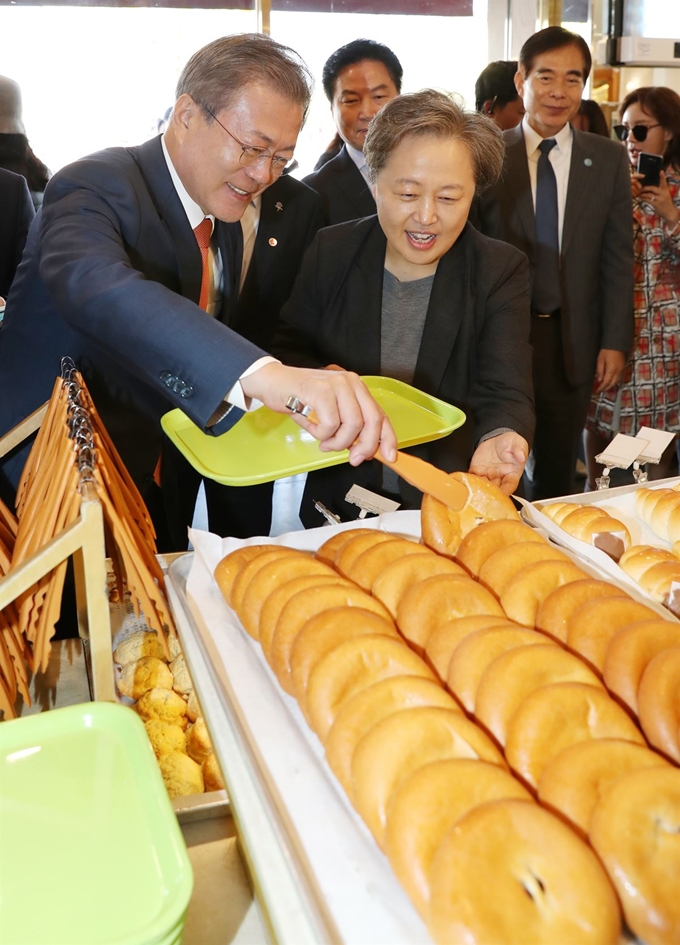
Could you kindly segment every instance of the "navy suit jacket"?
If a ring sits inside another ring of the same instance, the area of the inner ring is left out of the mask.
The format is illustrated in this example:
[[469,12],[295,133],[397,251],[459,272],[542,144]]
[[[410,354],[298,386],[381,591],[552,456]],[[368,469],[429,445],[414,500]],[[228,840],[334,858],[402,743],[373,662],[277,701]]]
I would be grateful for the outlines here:
[[[481,437],[499,428],[510,428],[532,442],[534,420],[529,324],[528,267],[526,257],[511,246],[488,239],[468,224],[455,244],[441,259],[435,274],[412,385],[461,408],[469,417],[464,427],[446,437],[410,450],[448,471],[467,468],[475,446]],[[317,368],[332,363],[364,375],[381,374],[381,311],[386,239],[376,216],[320,230],[307,254],[290,300],[284,308],[272,349],[286,364]],[[306,492],[310,500],[318,499],[345,518],[355,517],[359,510],[341,501],[353,482],[374,490],[380,481],[379,464],[371,461],[353,469],[348,464],[309,474]],[[321,524],[319,513],[306,514],[312,502],[303,501],[302,518],[306,524]]]
[[[629,351],[633,336],[633,239],[630,173],[625,149],[619,144],[597,135],[574,130],[561,248],[561,324],[565,369],[570,383],[577,385],[592,382],[598,352],[601,348]],[[535,216],[524,136],[521,125],[505,132],[506,154],[501,181],[482,195],[471,217],[483,233],[516,246],[528,256],[533,274],[536,244]]]
[[[71,356],[81,369],[101,415],[123,459],[139,485],[153,472],[161,444],[160,416],[169,409],[180,406],[202,430],[242,372],[265,353],[229,328],[236,296],[242,249],[240,224],[216,224],[216,235],[225,269],[224,305],[215,319],[198,307],[201,276],[200,251],[167,169],[159,137],[138,147],[109,149],[80,160],[56,173],[47,187],[41,219],[35,221],[13,289],[0,338],[0,436],[48,399],[63,356]],[[25,449],[3,462],[5,476],[15,485],[25,458]],[[209,431],[215,435],[227,431],[243,414],[236,407]]]
[[283,175],[262,193],[259,223],[252,255],[243,287],[238,297],[232,327],[249,340],[263,348],[268,349],[281,309],[290,295],[305,252],[316,233],[324,224],[319,195],[297,179]]
[[6,299],[22,254],[29,228],[35,214],[33,203],[25,178],[0,167],[0,205],[2,209],[0,216],[0,296]]
[[339,153],[318,170],[304,178],[303,182],[320,194],[326,225],[334,225],[370,215],[375,214],[376,206],[372,193],[364,178],[349,154],[344,144]]

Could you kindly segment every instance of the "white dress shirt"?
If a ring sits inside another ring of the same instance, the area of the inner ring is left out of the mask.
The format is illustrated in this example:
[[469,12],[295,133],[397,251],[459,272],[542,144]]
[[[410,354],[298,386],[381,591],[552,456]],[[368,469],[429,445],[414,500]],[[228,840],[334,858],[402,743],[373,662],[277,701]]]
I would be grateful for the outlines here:
[[[206,214],[187,192],[172,162],[163,136],[161,140],[163,152],[170,175],[191,227],[195,229],[207,216],[212,222],[214,227],[215,218],[211,214]],[[268,363],[280,363],[274,358],[266,356],[257,360],[241,374],[240,378],[226,394],[223,400],[224,403],[235,406],[245,411],[255,410],[263,405],[260,401],[245,396],[240,381]],[[213,317],[221,306],[224,269],[219,249],[215,250],[211,244],[209,249],[210,283],[207,312]],[[208,423],[209,427],[224,416],[222,411],[220,416],[213,415]]]
[[[563,227],[572,149],[573,132],[571,127],[568,123],[553,137],[557,145],[549,152],[548,157],[555,173],[557,187],[559,240],[561,249]],[[539,145],[544,140],[529,124],[526,114],[522,120],[522,127],[527,153],[528,165],[531,183],[534,211],[536,206],[537,166],[540,155]]]
[[368,170],[363,151],[357,149],[345,142],[346,149],[350,157],[357,167],[370,189],[372,186],[369,175]]

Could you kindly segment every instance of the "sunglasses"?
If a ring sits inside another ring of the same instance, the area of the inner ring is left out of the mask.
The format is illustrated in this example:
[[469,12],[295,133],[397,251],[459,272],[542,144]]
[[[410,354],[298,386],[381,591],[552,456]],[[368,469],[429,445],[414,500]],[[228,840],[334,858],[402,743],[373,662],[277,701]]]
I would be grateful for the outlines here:
[[613,128],[615,134],[620,141],[626,141],[631,133],[637,142],[644,142],[647,138],[649,130],[660,126],[658,123],[651,125],[635,125],[629,129],[623,125],[615,125]]

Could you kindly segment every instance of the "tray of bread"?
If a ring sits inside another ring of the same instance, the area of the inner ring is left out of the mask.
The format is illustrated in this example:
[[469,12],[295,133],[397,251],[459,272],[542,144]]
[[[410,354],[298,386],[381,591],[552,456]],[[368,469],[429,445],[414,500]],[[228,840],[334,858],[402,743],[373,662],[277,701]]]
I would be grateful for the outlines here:
[[[176,409],[164,415],[161,421],[164,431],[184,456],[202,475],[226,485],[241,486],[272,481],[276,479],[348,462],[348,451],[321,452],[315,439],[295,423],[291,417],[262,408],[246,414],[229,431],[218,437],[207,435],[180,410]],[[364,382],[393,424],[400,448],[417,445],[446,436],[465,422],[465,414],[459,409],[396,379],[376,376],[363,376]]]
[[680,477],[549,500],[532,504],[525,503],[522,511],[525,520],[546,530],[554,540],[587,557],[616,579],[636,588],[680,616]]
[[552,543],[545,533],[522,522],[511,502],[482,480],[456,473],[469,489],[470,501],[457,514],[426,496],[421,514],[400,511],[365,522],[240,542],[203,533],[191,535],[196,552],[170,567],[170,594],[185,652],[206,709],[246,851],[273,927],[286,930],[292,908],[280,882],[268,883],[276,856],[291,885],[298,941],[546,943],[676,942],[680,931],[680,907],[675,886],[680,869],[680,785],[677,693],[680,689],[680,624],[662,605],[611,579],[596,564]]

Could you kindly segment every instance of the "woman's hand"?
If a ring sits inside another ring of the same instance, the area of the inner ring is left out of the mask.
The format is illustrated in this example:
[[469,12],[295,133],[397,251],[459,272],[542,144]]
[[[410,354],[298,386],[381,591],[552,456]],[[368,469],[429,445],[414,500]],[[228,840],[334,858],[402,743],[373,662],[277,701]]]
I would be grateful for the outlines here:
[[669,228],[673,228],[680,220],[680,214],[673,201],[663,169],[660,173],[660,183],[658,187],[650,186],[643,186],[641,182],[643,175],[636,173],[632,175],[632,191],[633,197],[637,197],[651,204],[654,209],[663,219]]
[[470,463],[469,472],[489,480],[501,489],[505,494],[510,495],[514,492],[522,475],[529,451],[528,442],[516,432],[506,432],[490,438],[482,442],[475,451]]

